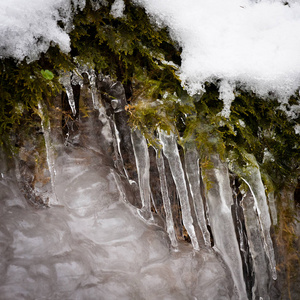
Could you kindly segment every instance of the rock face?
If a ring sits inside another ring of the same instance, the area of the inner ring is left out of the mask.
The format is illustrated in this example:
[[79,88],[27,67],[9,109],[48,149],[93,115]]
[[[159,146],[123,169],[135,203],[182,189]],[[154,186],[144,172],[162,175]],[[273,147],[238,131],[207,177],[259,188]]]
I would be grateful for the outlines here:
[[[76,116],[72,115],[67,95],[63,93],[53,100],[54,107],[48,107],[50,125],[43,124],[25,136],[20,133],[17,140],[20,151],[13,161],[1,151],[0,206],[0,296],[4,299],[216,299],[268,299],[271,290],[273,299],[280,299],[268,267],[259,266],[259,276],[254,275],[258,268],[257,262],[266,260],[265,250],[262,243],[259,252],[251,253],[251,247],[260,234],[257,216],[253,210],[253,200],[241,205],[242,194],[238,186],[230,184],[227,165],[221,162],[218,156],[211,157],[214,165],[213,169],[200,170],[196,152],[191,156],[191,149],[180,149],[174,135],[172,144],[165,145],[168,135],[161,139],[162,149],[148,148],[140,132],[133,132],[128,124],[127,102],[123,85],[107,77],[99,76],[96,81],[89,81],[84,72],[82,82],[72,86]],[[253,213],[244,219],[243,209]],[[232,183],[236,179],[231,175]],[[255,231],[255,238],[250,236]]]

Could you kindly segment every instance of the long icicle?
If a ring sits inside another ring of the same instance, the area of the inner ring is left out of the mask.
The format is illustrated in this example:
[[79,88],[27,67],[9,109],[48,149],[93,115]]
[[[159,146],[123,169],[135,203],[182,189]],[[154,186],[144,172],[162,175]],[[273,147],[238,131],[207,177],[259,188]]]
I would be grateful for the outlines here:
[[207,227],[203,202],[200,191],[200,175],[199,160],[199,156],[197,150],[195,146],[188,146],[188,147],[185,153],[185,166],[187,177],[189,184],[194,206],[196,216],[198,224],[202,233],[205,245],[210,247],[210,235]]
[[136,129],[131,131],[131,137],[136,163],[138,175],[140,193],[142,202],[142,208],[143,214],[146,213],[146,219],[150,218],[152,217],[151,208],[151,201],[150,178],[150,161],[147,143],[144,137],[138,129]]
[[270,299],[268,294],[269,290],[269,285],[268,264],[265,253],[264,249],[263,240],[261,234],[261,225],[257,216],[257,212],[254,198],[251,191],[247,191],[244,195],[241,204],[243,209],[245,220],[246,231],[247,233],[250,251],[252,257],[255,276],[253,277],[255,278],[254,285],[252,289],[252,295],[253,299],[262,299],[266,300]]
[[260,172],[258,168],[254,167],[251,170],[251,178],[246,178],[249,180],[242,178],[249,188],[251,192],[254,199],[254,209],[256,209],[258,218],[260,223],[261,227],[262,236],[264,241],[264,246],[266,254],[269,260],[269,265],[273,280],[277,280],[276,264],[274,250],[272,240],[270,234],[271,221],[269,212],[268,207],[264,186],[262,182]]
[[173,217],[171,208],[171,204],[168,192],[167,182],[165,173],[165,169],[163,156],[162,152],[155,149],[156,151],[156,162],[159,174],[159,177],[163,202],[164,208],[166,215],[166,224],[167,230],[171,243],[172,247],[176,249],[178,247],[178,243],[176,237],[174,226]]
[[218,155],[212,155],[211,160],[214,165],[213,169],[203,169],[203,172],[208,179],[209,177],[210,187],[206,189],[207,200],[209,208],[209,217],[216,250],[220,253],[231,273],[236,289],[238,299],[247,299],[246,288],[243,275],[242,262],[240,254],[239,246],[236,235],[231,211],[231,207],[233,203],[232,190],[230,185],[228,169],[226,164],[222,163]]
[[[47,122],[46,120],[44,112],[42,103],[40,101],[38,104],[38,109],[41,119],[41,124],[45,143],[46,151],[46,155],[48,167],[50,175],[51,186],[54,199],[54,202],[57,203],[57,199],[55,191],[55,170],[54,163],[55,165],[53,149],[51,145],[50,138],[50,131],[51,131],[49,119]],[[50,203],[51,205],[51,200]]]
[[187,189],[184,172],[180,158],[177,146],[176,136],[172,132],[169,136],[165,131],[160,130],[159,132],[160,140],[162,144],[163,148],[163,152],[168,160],[172,175],[175,183],[181,206],[183,223],[191,239],[192,244],[195,250],[200,250],[194,227],[192,218]]
[[69,104],[72,111],[73,116],[76,116],[76,110],[74,96],[72,87],[71,82],[71,72],[66,72],[61,76],[60,81],[64,87],[65,88],[68,99]]

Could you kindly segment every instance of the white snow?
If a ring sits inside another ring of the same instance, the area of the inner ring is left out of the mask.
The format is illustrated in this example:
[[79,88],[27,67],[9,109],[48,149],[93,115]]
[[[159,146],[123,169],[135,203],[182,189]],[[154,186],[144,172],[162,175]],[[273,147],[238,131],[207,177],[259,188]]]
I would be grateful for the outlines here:
[[[85,5],[85,0],[32,0],[28,1],[20,0],[0,0],[0,58],[7,57],[12,57],[22,61],[26,56],[30,61],[37,59],[41,52],[46,52],[51,44],[57,44],[63,52],[70,52],[70,39],[68,33],[71,28],[71,21],[72,17],[71,2],[77,8],[82,9]],[[64,29],[58,26],[58,21],[62,22]]]
[[123,16],[123,12],[125,8],[125,5],[123,0],[115,0],[115,1],[112,6],[111,9],[111,14],[112,14],[114,18],[119,18]]
[[[172,36],[182,48],[182,64],[178,72],[184,86],[191,94],[203,91],[205,82],[216,82],[220,89],[220,97],[224,102],[224,109],[221,114],[227,118],[236,87],[242,87],[253,91],[264,97],[270,92],[278,96],[284,104],[300,85],[300,1],[288,1],[289,5],[284,5],[283,1],[269,0],[258,1],[244,0],[163,0],[134,0],[135,3],[144,6],[156,23],[168,26]],[[0,0],[0,58],[9,56],[21,60],[27,57],[29,61],[37,59],[40,53],[46,51],[51,44],[57,44],[64,53],[70,51],[70,39],[68,34],[72,27],[72,5],[77,9],[82,9],[85,5],[86,0],[14,0],[8,1]],[[123,0],[115,0],[111,8],[111,14],[116,18],[123,16],[125,4]],[[63,24],[63,28],[57,25],[59,21]],[[103,1],[98,1],[98,9]]]
[[144,6],[149,14],[161,25],[167,25],[170,29],[172,35],[182,48],[182,64],[179,71],[180,77],[186,89],[192,94],[203,91],[205,82],[218,82],[215,80],[221,80],[220,90],[221,98],[225,100],[225,109],[222,115],[227,116],[235,87],[234,83],[245,88],[253,91],[264,97],[270,92],[277,94],[283,102],[300,86],[300,3],[296,1],[289,1],[290,5],[283,5],[282,1],[218,0],[167,0],[163,1],[157,0],[134,0]]

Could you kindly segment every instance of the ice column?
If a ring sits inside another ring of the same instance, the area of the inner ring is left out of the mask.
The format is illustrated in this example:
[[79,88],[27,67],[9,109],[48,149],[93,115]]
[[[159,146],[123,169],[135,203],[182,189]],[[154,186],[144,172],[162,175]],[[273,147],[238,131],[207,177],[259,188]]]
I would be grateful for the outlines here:
[[56,203],[57,199],[55,191],[55,169],[54,165],[55,165],[54,153],[53,149],[51,145],[50,134],[51,129],[50,128],[50,121],[46,119],[44,113],[43,106],[41,102],[39,102],[38,105],[38,109],[41,119],[41,124],[44,137],[45,144],[46,150],[46,155],[48,167],[50,175],[51,186],[54,199],[53,200],[53,201],[50,200],[50,204],[52,204]]
[[149,183],[150,175],[149,171],[150,167],[150,160],[149,156],[148,147],[146,140],[139,130],[135,128],[131,133],[132,144],[133,146],[136,163],[138,175],[140,192],[142,203],[142,208],[143,214],[146,213],[146,220],[152,217],[151,210],[151,198],[150,181]]
[[254,200],[254,207],[257,211],[259,220],[261,227],[262,234],[264,241],[264,245],[266,253],[269,259],[269,264],[272,277],[275,281],[277,278],[276,269],[276,265],[274,252],[273,245],[270,234],[271,221],[268,207],[267,198],[265,193],[265,189],[262,181],[260,172],[258,166],[249,165],[246,169],[245,175],[246,179],[244,177],[243,179],[248,186],[253,196]]
[[252,194],[249,190],[244,196],[241,202],[243,208],[245,220],[246,229],[251,255],[253,260],[253,264],[255,276],[255,281],[254,285],[252,289],[252,299],[262,299],[266,300],[270,299],[268,293],[269,276],[268,273],[268,265],[265,254],[259,221],[257,217],[257,211],[258,210],[254,209],[255,205],[255,201]]
[[184,171],[181,162],[177,146],[176,136],[171,132],[169,136],[165,131],[160,131],[159,133],[162,146],[163,146],[163,152],[168,160],[170,167],[171,172],[175,183],[177,192],[179,197],[181,206],[183,223],[191,239],[192,244],[195,250],[199,250],[199,246],[195,232],[193,221],[191,214],[191,210],[189,202],[188,193],[185,178]]
[[271,215],[273,223],[273,225],[276,225],[277,223],[277,216],[276,201],[274,196],[274,192],[270,192],[268,195],[268,199],[270,210]]
[[233,202],[232,192],[229,180],[229,176],[227,166],[221,162],[219,157],[217,155],[210,157],[215,167],[212,169],[203,170],[206,176],[209,180],[211,184],[211,187],[206,189],[207,199],[210,215],[210,222],[216,249],[221,255],[230,270],[233,280],[237,290],[239,299],[247,299],[245,283],[243,276],[242,262],[239,250],[239,247],[232,218],[231,209]]
[[[113,141],[112,130],[110,122],[106,114],[105,108],[104,107],[98,97],[98,92],[96,84],[96,81],[97,77],[94,69],[89,69],[88,67],[85,72],[88,76],[89,81],[90,85],[90,90],[92,97],[93,105],[94,109],[98,110],[99,114],[99,119],[103,125],[103,127],[102,131],[107,141],[111,142]],[[116,130],[115,126],[114,124],[114,129]],[[117,137],[117,132],[116,135]]]
[[66,72],[61,76],[60,81],[64,87],[65,88],[69,103],[70,107],[72,111],[74,117],[76,114],[76,110],[74,98],[73,91],[71,83],[71,72]]
[[90,69],[86,72],[87,74],[89,79],[90,87],[92,98],[94,108],[99,110],[100,108],[97,91],[96,83],[96,79],[97,77],[94,69]]
[[188,180],[193,201],[195,212],[197,219],[197,221],[202,233],[205,245],[210,247],[210,235],[208,231],[205,217],[205,213],[204,209],[203,200],[200,193],[200,179],[199,158],[198,153],[196,148],[193,144],[193,146],[187,146],[187,149],[185,153],[185,165],[186,173]]
[[172,213],[170,200],[168,192],[167,182],[165,173],[165,169],[163,156],[162,152],[160,152],[156,150],[156,162],[159,174],[160,183],[163,202],[164,207],[166,215],[166,225],[168,234],[171,241],[171,245],[175,248],[177,248],[178,244],[176,237],[175,232]]

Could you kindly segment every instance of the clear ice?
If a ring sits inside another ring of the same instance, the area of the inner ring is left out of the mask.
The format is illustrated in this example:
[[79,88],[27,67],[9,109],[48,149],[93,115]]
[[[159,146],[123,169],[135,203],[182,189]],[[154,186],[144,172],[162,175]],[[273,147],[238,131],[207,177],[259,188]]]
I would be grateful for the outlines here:
[[194,144],[193,146],[188,145],[186,150],[184,158],[185,158],[185,165],[186,173],[189,184],[194,206],[197,221],[203,236],[204,242],[206,246],[210,246],[211,242],[210,241],[210,235],[208,231],[206,222],[204,206],[202,197],[200,191],[200,180],[199,157],[198,152]]
[[232,192],[230,185],[229,178],[228,169],[225,163],[222,163],[219,157],[216,155],[211,158],[214,166],[212,169],[205,169],[205,176],[209,179],[211,187],[206,190],[209,212],[209,217],[216,250],[220,253],[231,273],[238,295],[238,299],[247,299],[246,289],[243,275],[242,262],[240,254],[231,211],[231,207],[233,203]]
[[193,246],[195,250],[200,250],[194,227],[191,212],[189,201],[187,188],[184,171],[182,165],[179,154],[176,136],[171,132],[168,134],[160,129],[159,136],[160,134],[160,141],[163,147],[163,152],[167,159],[171,170],[172,176],[174,180],[176,187],[177,192],[179,196],[182,213],[183,224],[185,227],[191,239]]

